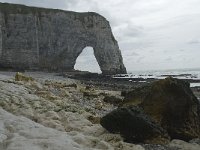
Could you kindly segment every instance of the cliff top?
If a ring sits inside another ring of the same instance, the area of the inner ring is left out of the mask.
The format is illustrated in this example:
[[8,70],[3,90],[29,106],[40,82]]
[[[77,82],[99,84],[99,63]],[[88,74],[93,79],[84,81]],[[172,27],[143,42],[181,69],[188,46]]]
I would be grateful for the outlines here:
[[23,5],[19,4],[3,3],[0,2],[0,12],[3,12],[9,14],[7,13],[14,14],[18,14],[16,13],[22,14],[26,14],[31,13],[38,14],[42,12],[49,13],[63,12],[64,13],[72,14],[89,15],[99,16],[104,18],[105,20],[106,18],[95,12],[80,12],[68,11],[59,9],[47,8],[36,7]]

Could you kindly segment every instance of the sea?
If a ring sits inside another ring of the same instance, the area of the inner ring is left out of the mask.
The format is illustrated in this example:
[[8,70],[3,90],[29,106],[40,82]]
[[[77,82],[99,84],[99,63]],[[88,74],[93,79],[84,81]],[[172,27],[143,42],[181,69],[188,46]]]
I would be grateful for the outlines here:
[[132,71],[127,74],[119,74],[114,76],[113,78],[129,78],[131,82],[132,80],[130,79],[142,79],[144,80],[138,81],[141,82],[147,82],[144,79],[157,79],[163,79],[169,76],[174,77],[172,78],[184,79],[189,81],[190,83],[190,87],[200,87],[200,68],[196,69],[182,69],[164,70],[155,70],[137,71]]

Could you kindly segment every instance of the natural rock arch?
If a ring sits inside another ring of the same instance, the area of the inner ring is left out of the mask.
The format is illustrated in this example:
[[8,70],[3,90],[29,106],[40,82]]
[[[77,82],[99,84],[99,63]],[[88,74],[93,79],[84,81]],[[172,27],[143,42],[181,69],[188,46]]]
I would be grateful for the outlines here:
[[113,35],[109,23],[105,18],[98,14],[93,12],[83,13],[41,8],[29,7],[21,5],[17,5],[0,3],[0,66],[23,69],[49,70],[52,71],[66,71],[74,69],[75,61],[84,48],[87,46],[93,47],[95,56],[99,64],[103,74],[109,74],[126,73],[126,69],[123,64],[121,53],[119,49],[118,44]]
[[96,58],[94,54],[94,49],[91,47],[87,47],[89,46],[85,47],[77,58],[76,61],[74,68],[76,70],[87,71],[95,73],[102,73],[102,72]]

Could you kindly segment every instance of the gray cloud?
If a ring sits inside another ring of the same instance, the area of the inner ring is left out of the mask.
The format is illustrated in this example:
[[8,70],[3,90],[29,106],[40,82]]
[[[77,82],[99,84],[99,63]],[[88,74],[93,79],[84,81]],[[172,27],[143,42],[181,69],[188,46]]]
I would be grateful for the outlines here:
[[131,56],[139,56],[139,54],[135,52],[133,52],[132,51]]
[[167,61],[172,61],[172,57],[169,57],[164,60],[166,61],[169,62]]
[[197,40],[191,40],[187,43],[190,44],[200,44],[200,39],[195,39]]

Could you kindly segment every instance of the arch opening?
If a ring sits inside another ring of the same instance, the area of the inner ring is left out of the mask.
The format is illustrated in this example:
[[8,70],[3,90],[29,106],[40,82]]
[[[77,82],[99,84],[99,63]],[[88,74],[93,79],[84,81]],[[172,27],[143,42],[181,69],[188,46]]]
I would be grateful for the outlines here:
[[77,58],[75,64],[74,69],[77,70],[84,71],[88,71],[94,73],[102,73],[102,72],[96,58],[94,54],[94,49],[92,47],[88,46],[84,48]]

